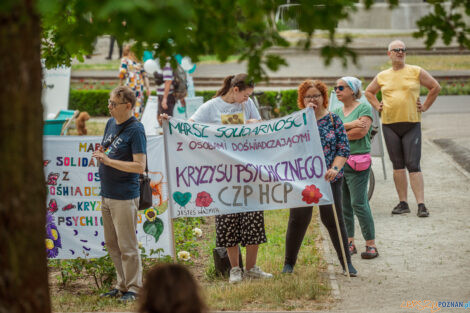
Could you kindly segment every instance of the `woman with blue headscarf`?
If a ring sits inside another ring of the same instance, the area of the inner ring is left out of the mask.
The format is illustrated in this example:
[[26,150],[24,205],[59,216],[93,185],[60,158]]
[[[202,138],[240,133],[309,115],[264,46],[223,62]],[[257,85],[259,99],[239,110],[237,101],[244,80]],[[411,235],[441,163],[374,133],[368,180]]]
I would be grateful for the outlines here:
[[371,106],[366,102],[358,101],[361,97],[361,81],[354,77],[343,77],[336,82],[334,89],[338,98],[345,106],[341,108],[338,108],[334,111],[341,119],[346,130],[350,145],[350,155],[344,167],[344,180],[342,188],[342,192],[343,212],[348,236],[350,255],[356,254],[357,250],[354,241],[354,215],[357,216],[361,229],[362,234],[366,242],[366,250],[360,254],[363,259],[371,259],[378,256],[378,252],[375,243],[375,232],[374,223],[368,199],[367,193],[371,162],[370,152],[371,148],[370,139],[371,135],[372,113]]

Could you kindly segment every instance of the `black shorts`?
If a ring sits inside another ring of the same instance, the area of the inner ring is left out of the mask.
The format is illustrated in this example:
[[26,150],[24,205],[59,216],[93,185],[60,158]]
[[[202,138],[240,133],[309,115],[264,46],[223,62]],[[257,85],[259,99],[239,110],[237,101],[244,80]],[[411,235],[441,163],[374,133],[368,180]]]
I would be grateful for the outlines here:
[[421,130],[421,123],[401,122],[399,123],[383,124],[383,132],[386,145],[389,156],[395,170],[407,168],[409,172],[420,172],[421,144],[422,139]]
[[247,212],[231,214],[221,215],[216,216],[215,220],[216,226],[216,247],[232,247],[241,244],[242,246],[251,245],[255,245],[267,242],[267,239],[265,234],[264,217],[264,211],[257,211],[253,212]]

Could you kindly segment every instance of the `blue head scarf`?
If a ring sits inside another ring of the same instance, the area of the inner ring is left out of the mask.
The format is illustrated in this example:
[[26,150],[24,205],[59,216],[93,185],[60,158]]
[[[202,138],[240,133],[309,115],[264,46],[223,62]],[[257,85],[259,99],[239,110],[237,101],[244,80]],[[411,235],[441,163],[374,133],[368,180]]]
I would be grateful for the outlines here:
[[354,93],[356,96],[358,93],[358,91],[362,90],[362,82],[358,79],[354,77],[346,76],[347,77],[342,77],[341,80],[345,81]]

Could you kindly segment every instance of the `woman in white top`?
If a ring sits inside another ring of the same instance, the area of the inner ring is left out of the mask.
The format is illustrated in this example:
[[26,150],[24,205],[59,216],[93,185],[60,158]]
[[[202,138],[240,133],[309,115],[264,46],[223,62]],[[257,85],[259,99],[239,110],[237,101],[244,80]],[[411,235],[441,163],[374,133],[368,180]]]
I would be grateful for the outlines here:
[[[258,245],[267,241],[265,233],[264,222],[264,213],[262,211],[220,215],[216,216],[216,245],[219,247],[226,247],[231,266],[229,282],[234,283],[242,281],[242,272],[239,262],[239,244],[246,247],[246,271],[243,277],[252,278],[270,278],[274,275],[262,271],[256,264]],[[214,98],[206,102],[194,113],[190,119],[191,122],[220,124],[243,124],[257,122],[261,119],[259,113],[250,97],[254,88],[253,82],[248,80],[247,74],[240,74],[236,75],[227,76],[224,80],[223,86],[219,89]]]

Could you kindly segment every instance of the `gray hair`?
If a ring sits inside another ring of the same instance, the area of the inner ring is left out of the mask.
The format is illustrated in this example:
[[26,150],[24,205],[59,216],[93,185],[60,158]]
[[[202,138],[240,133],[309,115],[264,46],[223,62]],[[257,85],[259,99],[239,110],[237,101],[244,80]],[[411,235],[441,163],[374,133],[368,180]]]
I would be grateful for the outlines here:
[[388,51],[392,51],[391,50],[392,45],[396,43],[400,43],[403,44],[404,48],[406,48],[406,46],[404,42],[400,40],[393,40],[393,41],[389,43],[388,47]]
[[135,92],[130,88],[126,86],[120,86],[111,91],[111,95],[116,97],[119,99],[120,103],[131,103],[131,107],[133,108],[135,106],[136,100]]

